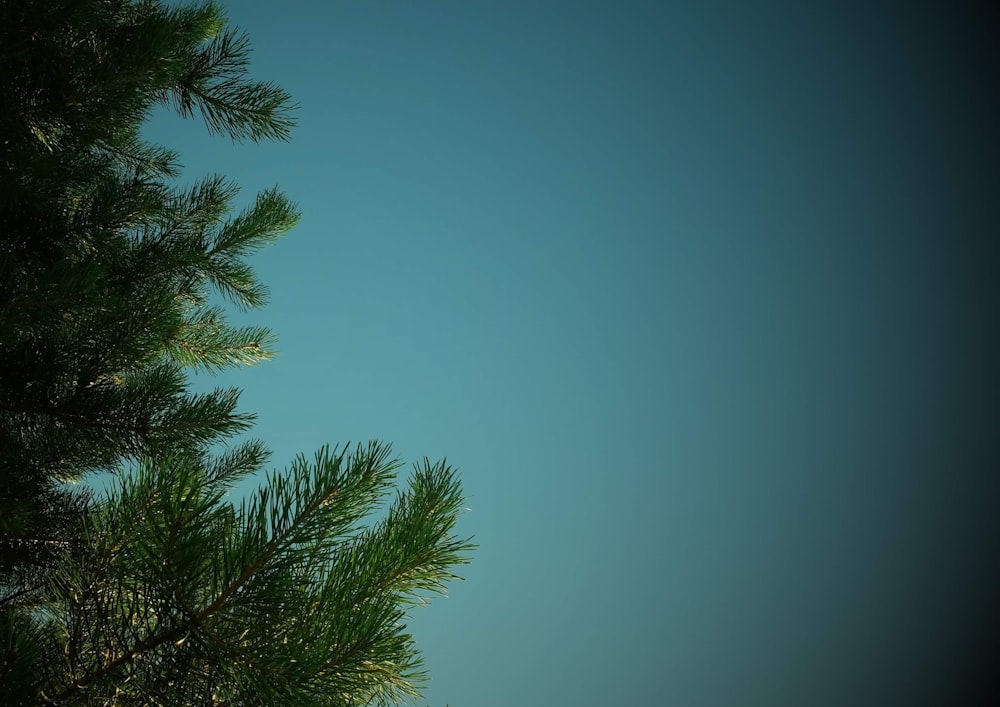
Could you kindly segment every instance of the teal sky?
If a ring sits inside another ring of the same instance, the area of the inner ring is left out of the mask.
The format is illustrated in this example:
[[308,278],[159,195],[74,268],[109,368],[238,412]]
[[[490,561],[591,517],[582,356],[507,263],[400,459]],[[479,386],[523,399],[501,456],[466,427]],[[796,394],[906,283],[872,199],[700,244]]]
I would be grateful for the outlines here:
[[971,704],[997,686],[1000,578],[998,559],[998,270],[997,65],[988,51],[987,22],[952,3],[604,2],[331,2],[228,0],[229,15],[255,46],[252,74],[285,86],[301,105],[292,143],[253,146],[207,137],[201,123],[157,115],[149,136],[182,152],[186,180],[221,172],[242,184],[245,198],[276,183],[303,208],[301,227],[253,260],[272,293],[270,306],[247,319],[273,327],[281,339],[274,362],[204,382],[239,385],[278,466],[325,443],[383,438],[407,461],[445,456],[462,471],[470,509],[460,527],[482,546],[449,596],[416,613],[412,625],[432,676],[423,704],[474,707],[738,706]]

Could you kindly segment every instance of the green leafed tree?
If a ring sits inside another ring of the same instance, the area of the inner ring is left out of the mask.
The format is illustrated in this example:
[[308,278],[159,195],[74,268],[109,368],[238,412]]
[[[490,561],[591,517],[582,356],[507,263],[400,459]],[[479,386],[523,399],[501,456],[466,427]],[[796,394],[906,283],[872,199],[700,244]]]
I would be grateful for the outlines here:
[[[151,0],[0,0],[0,705],[387,705],[415,695],[421,678],[419,655],[405,627],[408,609],[441,589],[472,548],[453,533],[462,498],[454,471],[443,463],[418,465],[387,509],[379,505],[395,485],[398,465],[384,444],[322,450],[311,463],[299,458],[285,471],[264,475],[258,491],[241,502],[228,496],[236,481],[264,473],[268,452],[260,441],[235,441],[254,417],[237,409],[239,390],[221,388],[205,395],[190,392],[186,375],[267,360],[274,337],[265,328],[230,326],[217,296],[245,309],[263,306],[267,293],[245,258],[295,225],[298,210],[277,190],[265,191],[242,213],[231,212],[237,186],[217,176],[180,188],[178,155],[141,139],[140,128],[153,109],[166,104],[185,117],[202,116],[209,130],[238,140],[286,139],[292,126],[290,97],[277,86],[248,78],[246,37],[228,27],[222,10],[212,2],[182,6]],[[114,481],[100,492],[89,489],[88,474],[111,470]]]

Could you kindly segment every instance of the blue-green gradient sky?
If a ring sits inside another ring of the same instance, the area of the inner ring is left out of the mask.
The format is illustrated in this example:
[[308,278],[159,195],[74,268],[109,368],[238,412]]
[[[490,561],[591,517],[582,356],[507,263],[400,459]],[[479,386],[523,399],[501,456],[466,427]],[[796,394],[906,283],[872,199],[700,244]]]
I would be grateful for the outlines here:
[[278,81],[302,104],[291,144],[235,146],[206,136],[200,123],[156,116],[150,135],[183,153],[188,179],[219,171],[242,183],[246,197],[277,182],[305,212],[300,228],[253,260],[272,292],[271,305],[248,320],[272,326],[280,336],[277,360],[221,379],[245,388],[243,409],[260,413],[256,434],[273,445],[275,466],[328,442],[384,438],[405,460],[445,456],[462,470],[470,508],[460,528],[481,544],[466,579],[411,622],[432,676],[425,703],[469,707],[970,705],[998,687],[1000,578],[997,288],[1000,185],[996,110],[1000,74],[988,50],[996,22],[953,3],[655,2],[227,1],[231,20],[251,34],[254,77]]

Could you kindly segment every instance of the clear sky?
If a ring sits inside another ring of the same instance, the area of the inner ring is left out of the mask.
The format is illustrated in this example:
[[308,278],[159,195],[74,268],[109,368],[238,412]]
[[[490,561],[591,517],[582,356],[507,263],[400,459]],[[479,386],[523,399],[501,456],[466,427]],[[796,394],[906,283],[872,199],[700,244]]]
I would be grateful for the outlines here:
[[481,545],[462,582],[411,621],[433,679],[421,704],[473,707],[742,706],[975,704],[1000,658],[998,534],[998,272],[997,65],[988,53],[987,22],[953,3],[653,2],[227,1],[230,19],[252,37],[254,77],[279,82],[301,103],[292,143],[236,146],[205,134],[202,124],[157,115],[149,135],[182,152],[186,179],[221,172],[243,184],[245,198],[276,183],[304,210],[300,227],[252,261],[272,290],[271,304],[247,320],[273,327],[281,339],[274,362],[204,382],[239,385],[278,466],[325,443],[383,438],[406,460],[446,457],[461,470],[470,508],[460,527]]

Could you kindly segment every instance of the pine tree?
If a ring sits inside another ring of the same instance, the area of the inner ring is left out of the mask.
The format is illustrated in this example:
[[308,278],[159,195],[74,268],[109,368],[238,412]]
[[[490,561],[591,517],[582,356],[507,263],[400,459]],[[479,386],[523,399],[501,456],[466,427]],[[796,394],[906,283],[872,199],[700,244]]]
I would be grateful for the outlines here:
[[298,216],[293,205],[276,190],[262,194],[246,213],[227,219],[236,186],[216,176],[183,190],[170,185],[178,174],[177,155],[139,140],[141,123],[155,105],[170,102],[186,117],[200,110],[210,129],[240,139],[284,138],[290,126],[288,95],[275,86],[246,80],[247,40],[227,28],[220,10],[212,4],[170,9],[157,3],[83,0],[39,3],[7,0],[0,5],[0,247],[0,518],[0,576],[36,562],[61,541],[54,518],[73,516],[81,500],[61,483],[139,454],[218,442],[248,429],[253,417],[236,411],[238,391],[224,388],[200,397],[188,393],[183,367],[217,368],[267,359],[271,336],[264,328],[229,328],[219,307],[209,307],[209,284],[242,307],[260,307],[267,293],[242,258],[292,226]]
[[[462,495],[452,468],[424,460],[379,522],[370,517],[393,484],[398,464],[382,444],[321,450],[311,464],[300,457],[285,472],[272,472],[254,495],[236,507],[226,494],[235,481],[263,471],[269,453],[261,442],[232,440],[250,427],[254,416],[237,410],[239,390],[190,393],[186,370],[214,370],[266,360],[274,337],[263,327],[231,328],[215,294],[242,308],[261,307],[267,295],[244,258],[294,226],[299,213],[278,190],[264,191],[244,213],[230,215],[237,186],[217,176],[180,189],[178,155],[140,139],[140,126],[156,105],[171,105],[182,117],[202,116],[209,130],[238,140],[287,139],[292,126],[290,97],[279,87],[247,78],[248,43],[213,2],[178,8],[153,0],[0,0],[0,703],[80,705],[343,705],[388,704],[413,695],[421,677],[418,654],[404,624],[408,607],[439,591],[473,546],[453,535]],[[104,494],[90,490],[85,480],[95,471],[113,471],[115,481]],[[211,452],[228,439],[228,452]]]

